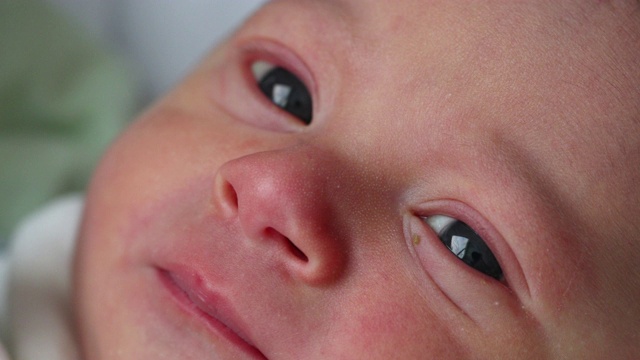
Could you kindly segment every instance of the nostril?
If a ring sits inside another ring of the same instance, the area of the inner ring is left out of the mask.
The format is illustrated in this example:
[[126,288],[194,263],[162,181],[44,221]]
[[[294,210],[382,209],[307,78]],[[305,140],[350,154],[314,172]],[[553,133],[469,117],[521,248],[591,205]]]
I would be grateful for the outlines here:
[[231,183],[227,182],[224,185],[224,193],[226,194],[228,203],[236,209],[238,209],[238,197],[237,193]]
[[304,262],[308,262],[308,258],[306,254],[299,249],[295,244],[288,239],[287,240],[287,244],[292,254]]
[[219,208],[225,216],[233,216],[237,215],[238,210],[239,206],[238,201],[238,195],[234,187],[230,182],[226,180],[221,176],[217,176],[215,185],[214,190],[214,202]]
[[288,238],[283,235],[273,228],[271,226],[264,231],[268,238],[281,239],[289,252],[294,256],[300,260],[304,262],[308,262],[308,258],[306,254],[300,249]]

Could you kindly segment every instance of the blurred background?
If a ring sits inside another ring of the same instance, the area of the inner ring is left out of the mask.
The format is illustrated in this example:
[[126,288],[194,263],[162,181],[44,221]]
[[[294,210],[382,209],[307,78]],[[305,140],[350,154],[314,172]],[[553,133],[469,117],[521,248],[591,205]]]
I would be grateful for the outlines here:
[[62,194],[83,190],[97,160],[106,146],[131,118],[185,75],[213,46],[227,35],[266,0],[0,0],[0,248],[4,245],[20,219],[49,200]]

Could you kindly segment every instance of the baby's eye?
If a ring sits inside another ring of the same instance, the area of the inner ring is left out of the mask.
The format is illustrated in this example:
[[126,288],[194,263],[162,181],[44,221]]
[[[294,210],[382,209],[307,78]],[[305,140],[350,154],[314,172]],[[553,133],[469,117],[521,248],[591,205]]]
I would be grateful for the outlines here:
[[260,89],[271,102],[301,120],[305,125],[309,125],[312,120],[312,101],[310,93],[304,83],[295,75],[289,71],[281,67],[277,67],[267,62],[261,61],[256,61],[251,65],[251,69]]
[[466,264],[479,271],[498,280],[503,279],[503,273],[500,266],[492,252],[481,237],[469,226],[463,222],[447,216],[441,215],[430,216],[426,219],[427,223],[431,226],[438,235],[441,241],[460,259]]

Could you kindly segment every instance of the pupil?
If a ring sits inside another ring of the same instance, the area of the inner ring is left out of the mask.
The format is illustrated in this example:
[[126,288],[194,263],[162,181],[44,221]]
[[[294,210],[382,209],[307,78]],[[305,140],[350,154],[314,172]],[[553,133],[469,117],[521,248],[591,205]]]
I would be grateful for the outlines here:
[[479,235],[478,236],[472,228],[460,221],[455,221],[443,230],[440,236],[441,241],[460,258],[463,262],[477,270],[487,275],[499,280],[502,278],[502,270],[494,255]]
[[263,78],[259,80],[259,89],[275,104],[299,119],[307,125],[311,123],[312,117],[312,102],[311,97],[306,87],[295,75],[281,67],[276,67],[265,74]]
[[482,255],[476,252],[473,252],[471,255],[473,261],[475,262],[479,261],[482,257]]

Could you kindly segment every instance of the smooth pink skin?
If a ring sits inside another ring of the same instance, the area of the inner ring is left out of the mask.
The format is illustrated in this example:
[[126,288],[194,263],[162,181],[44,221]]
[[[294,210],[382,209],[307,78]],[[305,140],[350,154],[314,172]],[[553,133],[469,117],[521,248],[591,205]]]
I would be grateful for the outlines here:
[[[201,277],[205,287],[226,303],[235,325],[269,359],[454,359],[629,358],[640,351],[639,199],[640,120],[639,19],[634,3],[534,2],[312,1],[271,2],[210,56],[186,80],[142,116],[112,146],[99,167],[89,191],[77,259],[76,313],[85,359],[235,359],[247,356],[196,318],[184,315],[157,281],[155,268],[171,268]],[[506,282],[493,281],[456,260],[418,216],[445,214],[461,218],[479,230],[505,269]],[[256,89],[247,65],[258,58],[288,67],[310,86],[315,101],[313,123],[306,128],[267,101]]]

